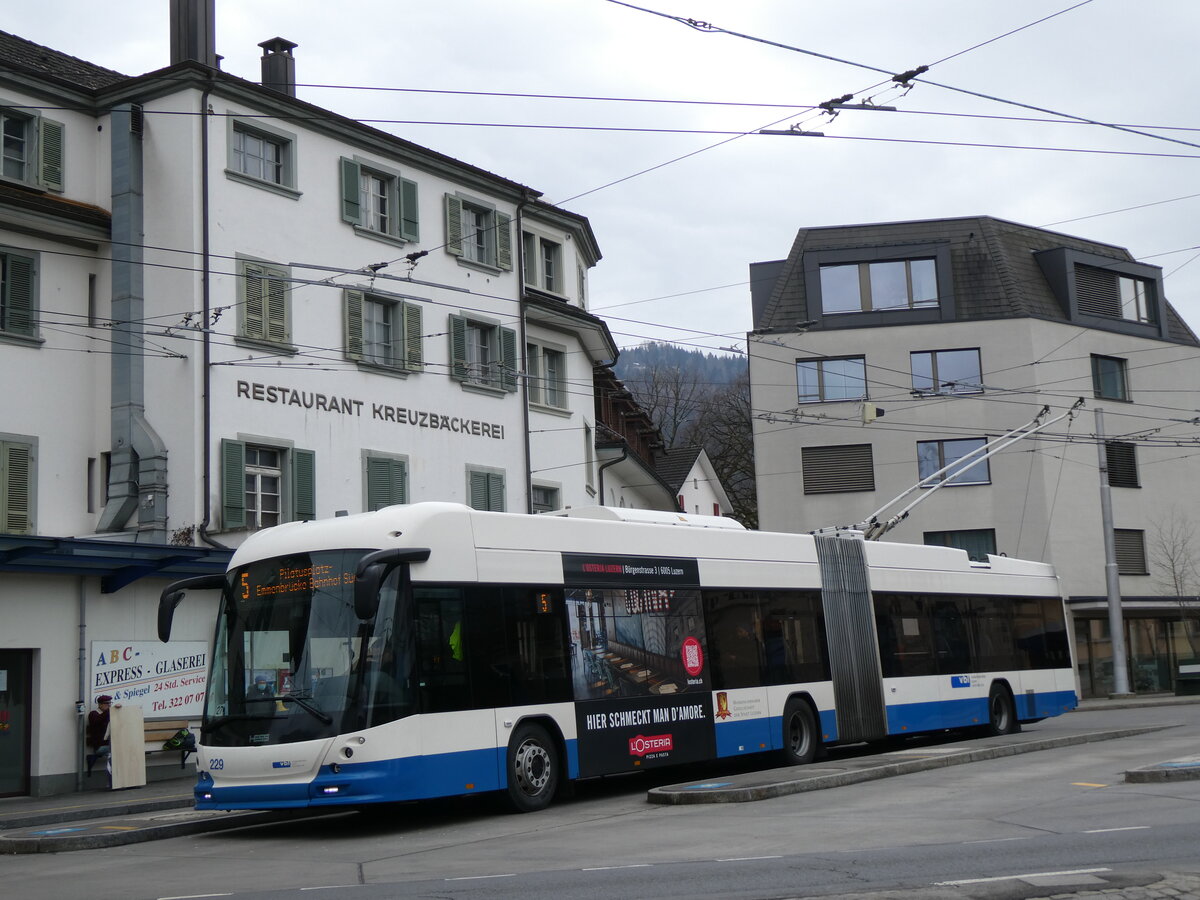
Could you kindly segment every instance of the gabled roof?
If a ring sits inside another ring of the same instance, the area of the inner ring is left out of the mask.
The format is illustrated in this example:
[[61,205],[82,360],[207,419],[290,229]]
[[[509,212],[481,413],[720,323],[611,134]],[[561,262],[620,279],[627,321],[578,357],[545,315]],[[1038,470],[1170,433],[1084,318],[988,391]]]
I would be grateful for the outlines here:
[[89,90],[98,90],[126,80],[129,76],[88,62],[0,30],[0,57],[10,69],[53,80],[59,83]]
[[[927,247],[932,244],[948,245],[956,308],[955,317],[957,321],[1029,317],[1069,322],[1068,315],[1037,261],[1036,253],[1064,248],[1127,263],[1139,262],[1125,248],[986,216],[967,217],[800,229],[754,327],[784,329],[815,318],[806,299],[805,255],[814,252],[895,248],[902,252],[906,245]],[[1170,304],[1164,302],[1168,340],[1200,345],[1200,341]],[[762,267],[759,274],[772,272],[770,267]]]
[[656,469],[662,480],[671,487],[674,492],[678,493],[691,471],[703,448],[698,446],[672,448],[656,461]]

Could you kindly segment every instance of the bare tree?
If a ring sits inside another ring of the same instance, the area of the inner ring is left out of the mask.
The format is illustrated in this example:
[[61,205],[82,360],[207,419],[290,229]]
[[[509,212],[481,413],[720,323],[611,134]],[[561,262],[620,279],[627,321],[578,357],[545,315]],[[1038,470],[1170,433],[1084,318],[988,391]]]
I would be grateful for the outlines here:
[[748,528],[758,528],[756,485],[748,373],[743,373],[731,384],[707,392],[696,417],[687,430],[687,444],[703,446],[730,500],[735,518]]
[[1155,571],[1154,585],[1174,597],[1179,606],[1181,630],[1188,641],[1193,658],[1200,658],[1200,622],[1187,622],[1189,610],[1194,618],[1200,618],[1200,610],[1189,609],[1188,602],[1195,603],[1200,564],[1198,558],[1199,549],[1195,524],[1177,507],[1173,506],[1151,524],[1149,555]]
[[643,366],[637,376],[625,379],[626,387],[635,395],[639,405],[648,413],[662,434],[667,448],[680,446],[680,438],[690,422],[695,419],[698,410],[704,401],[708,386],[700,382],[694,373],[685,372],[680,366],[665,365]]

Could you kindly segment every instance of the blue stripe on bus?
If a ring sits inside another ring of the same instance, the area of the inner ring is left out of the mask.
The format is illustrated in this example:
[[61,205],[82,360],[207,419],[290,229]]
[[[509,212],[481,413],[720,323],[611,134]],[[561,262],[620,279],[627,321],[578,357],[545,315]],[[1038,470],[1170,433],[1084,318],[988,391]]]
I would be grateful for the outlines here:
[[[958,700],[933,701],[887,706],[888,735],[907,734],[988,724],[989,718],[987,697],[977,697]],[[1015,698],[1018,720],[1038,719],[1057,715],[1075,708],[1078,703],[1074,691],[1052,691],[1020,695]]]
[[772,734],[780,729],[781,719],[777,717],[773,719],[759,718],[722,723],[715,727],[717,757],[724,757],[761,752],[778,746],[779,738],[772,742]]

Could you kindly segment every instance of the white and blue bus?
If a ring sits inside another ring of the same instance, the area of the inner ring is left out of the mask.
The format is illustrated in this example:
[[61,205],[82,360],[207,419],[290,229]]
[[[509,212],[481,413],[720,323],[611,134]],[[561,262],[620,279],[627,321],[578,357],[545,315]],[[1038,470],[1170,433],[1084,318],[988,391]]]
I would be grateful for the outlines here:
[[480,512],[456,504],[422,503],[332,519],[283,525],[255,533],[233,554],[227,575],[182,581],[163,592],[158,633],[168,639],[174,609],[188,589],[220,588],[221,597],[198,752],[197,807],[208,809],[331,807],[501,791],[520,812],[541,809],[569,780],[773,751],[776,762],[806,764],[822,746],[973,726],[998,735],[1075,708],[1076,698],[1062,598],[1050,566],[998,556],[981,565],[957,549],[863,541],[860,534],[810,535],[751,532],[726,519],[598,507],[540,516]]

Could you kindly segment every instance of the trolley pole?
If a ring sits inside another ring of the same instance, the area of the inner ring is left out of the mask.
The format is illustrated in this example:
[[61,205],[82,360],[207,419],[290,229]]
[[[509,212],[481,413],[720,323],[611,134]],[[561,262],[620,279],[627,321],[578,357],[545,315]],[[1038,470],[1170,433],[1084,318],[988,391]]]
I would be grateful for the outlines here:
[[1127,696],[1131,695],[1127,670],[1127,659],[1117,561],[1116,557],[1103,413],[1102,408],[1096,408],[1095,413],[1100,482],[1100,493],[1103,537],[1105,557],[1105,575],[1113,670],[1112,697]]

